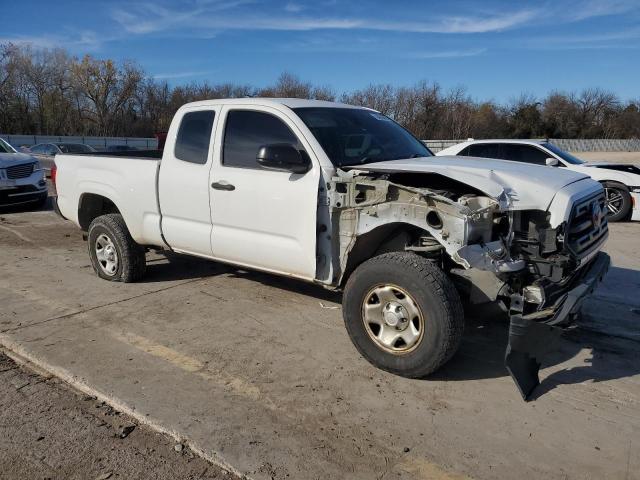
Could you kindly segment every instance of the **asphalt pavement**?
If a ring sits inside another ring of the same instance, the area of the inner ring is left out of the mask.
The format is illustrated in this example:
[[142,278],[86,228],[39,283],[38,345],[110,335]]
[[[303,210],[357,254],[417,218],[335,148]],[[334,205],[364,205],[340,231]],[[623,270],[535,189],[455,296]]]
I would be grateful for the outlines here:
[[507,335],[506,318],[497,312],[469,314],[462,348],[449,364],[427,380],[408,380],[377,370],[360,357],[349,341],[341,319],[340,296],[311,285],[185,256],[149,254],[148,276],[138,284],[108,283],[94,276],[80,231],[51,212],[13,212],[0,214],[0,344],[87,395],[131,416],[131,420],[168,435],[208,461],[252,478],[447,479],[455,478],[640,479],[640,287],[640,224],[611,225],[611,237],[606,248],[615,263],[607,279],[587,305],[579,328],[567,333],[541,370],[542,383],[534,401],[524,403],[502,364]]

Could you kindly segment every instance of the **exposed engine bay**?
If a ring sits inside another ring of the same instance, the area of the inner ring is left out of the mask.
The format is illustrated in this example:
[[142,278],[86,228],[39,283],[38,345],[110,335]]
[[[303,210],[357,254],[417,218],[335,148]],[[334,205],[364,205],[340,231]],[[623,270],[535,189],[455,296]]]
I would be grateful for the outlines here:
[[563,310],[568,291],[581,277],[581,267],[592,259],[607,236],[604,197],[589,199],[585,206],[577,205],[571,221],[552,227],[549,212],[538,210],[512,210],[512,197],[506,191],[494,198],[464,183],[438,174],[397,172],[387,173],[352,170],[342,171],[326,185],[332,232],[332,252],[340,252],[331,265],[332,283],[339,285],[346,274],[364,259],[389,251],[408,250],[431,259],[454,280],[462,297],[469,303],[500,302],[511,317],[510,342],[506,359],[507,366],[525,399],[538,383],[539,358],[552,343],[547,337],[559,333],[555,327],[569,321],[578,307],[572,304],[569,312]]

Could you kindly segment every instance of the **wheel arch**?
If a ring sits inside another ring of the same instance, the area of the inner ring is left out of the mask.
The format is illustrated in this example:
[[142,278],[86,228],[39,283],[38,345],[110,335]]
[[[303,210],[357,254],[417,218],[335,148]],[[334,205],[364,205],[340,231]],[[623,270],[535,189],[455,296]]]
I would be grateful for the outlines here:
[[91,222],[96,218],[102,215],[113,213],[121,214],[121,210],[117,206],[111,199],[103,195],[94,193],[83,193],[80,197],[78,204],[78,221],[79,225],[84,232],[88,231]]
[[598,180],[598,182],[604,185],[606,183],[619,185],[619,186],[623,187],[628,190],[629,188],[627,185],[619,180],[611,179],[601,179],[603,180]]
[[370,258],[389,252],[400,251],[405,251],[406,241],[411,233],[422,232],[428,234],[429,232],[411,223],[405,222],[393,222],[376,227],[369,231],[358,236],[353,246],[348,253],[346,265],[340,281],[340,286],[344,287],[348,279],[358,266]]

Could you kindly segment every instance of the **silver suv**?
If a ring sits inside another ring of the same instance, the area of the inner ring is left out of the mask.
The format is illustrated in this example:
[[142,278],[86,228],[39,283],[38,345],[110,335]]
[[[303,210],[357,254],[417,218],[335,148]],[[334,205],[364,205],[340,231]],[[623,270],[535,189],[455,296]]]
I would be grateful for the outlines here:
[[36,207],[42,207],[46,202],[48,194],[44,171],[37,160],[30,155],[18,152],[4,140],[0,138],[0,207],[4,206],[26,204],[32,204]]

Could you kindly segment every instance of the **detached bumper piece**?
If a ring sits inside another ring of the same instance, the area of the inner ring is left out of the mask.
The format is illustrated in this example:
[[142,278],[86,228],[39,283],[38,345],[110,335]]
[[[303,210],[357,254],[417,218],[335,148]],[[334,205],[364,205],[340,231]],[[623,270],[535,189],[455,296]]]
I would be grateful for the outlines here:
[[563,329],[571,325],[579,312],[583,302],[595,289],[603,279],[610,266],[610,257],[601,251],[588,264],[583,267],[567,286],[567,291],[551,306],[527,315],[523,315],[523,298],[519,295],[513,295],[511,299],[509,338],[505,356],[505,365],[521,394],[524,400],[528,400],[539,383],[539,371],[542,359],[557,343]]

